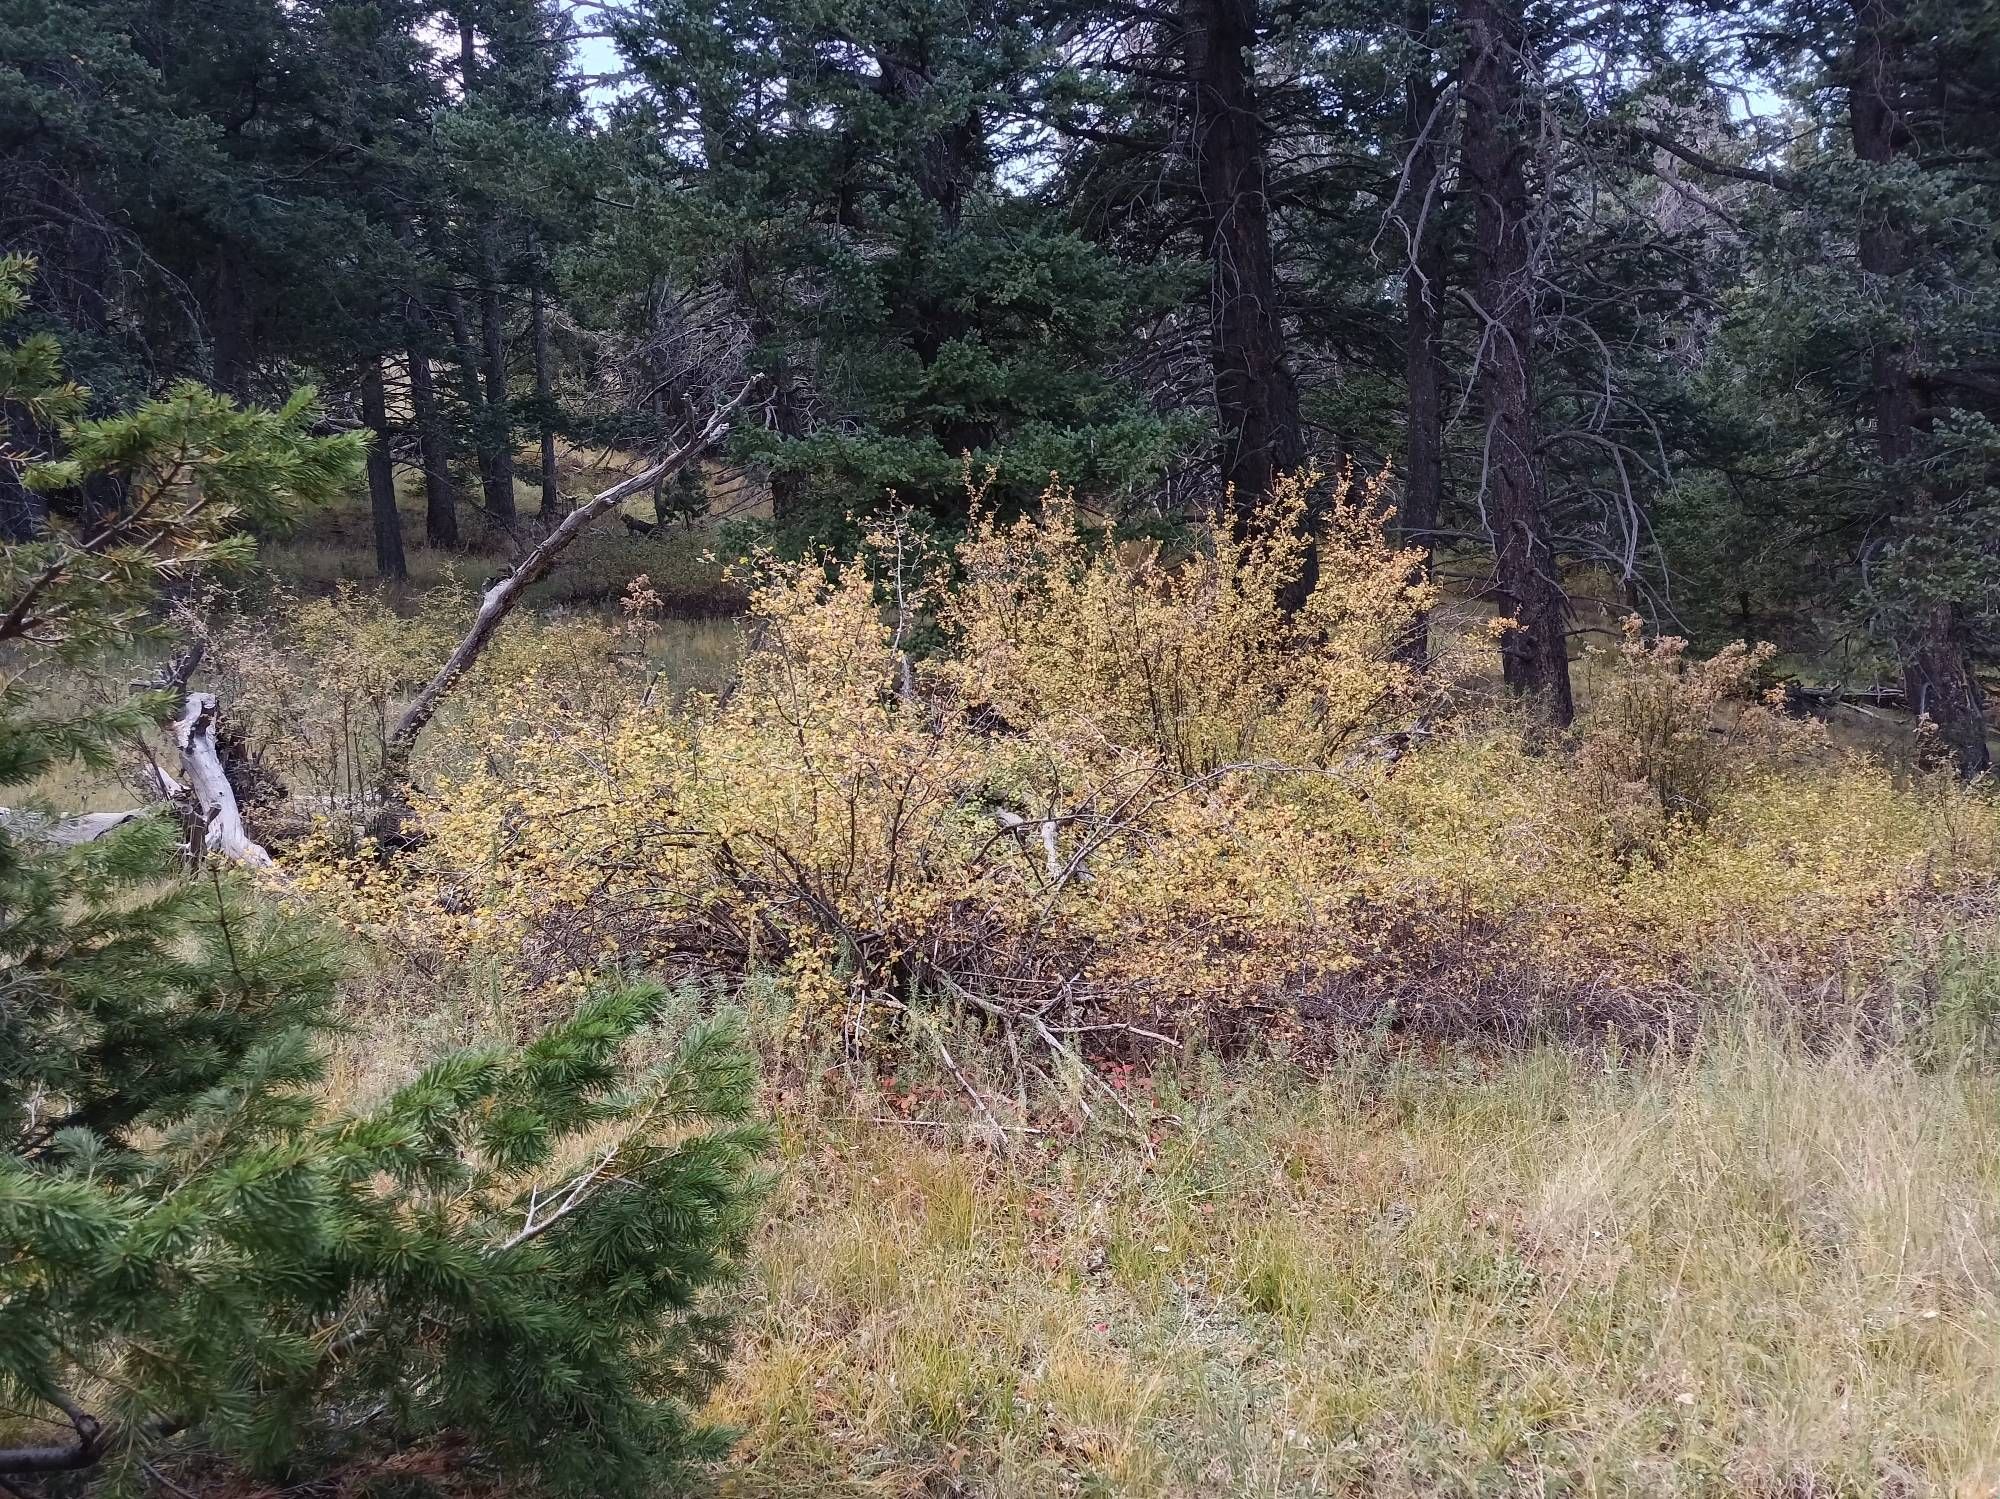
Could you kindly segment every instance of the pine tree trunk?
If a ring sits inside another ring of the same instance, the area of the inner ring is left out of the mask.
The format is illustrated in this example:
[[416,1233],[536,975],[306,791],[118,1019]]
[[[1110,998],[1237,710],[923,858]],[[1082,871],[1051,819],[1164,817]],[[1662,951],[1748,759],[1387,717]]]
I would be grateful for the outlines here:
[[[784,437],[803,437],[807,424],[799,397],[798,382],[788,358],[781,358],[771,374],[771,396],[772,428]],[[798,517],[805,507],[803,477],[795,472],[772,473],[770,483],[773,521],[781,525]]]
[[[768,369],[769,397],[765,407],[769,428],[783,438],[800,438],[807,434],[806,414],[799,399],[798,382],[788,352],[776,343],[776,324],[766,311],[754,310],[749,321],[753,349],[776,348],[776,356]],[[804,507],[804,483],[799,473],[777,469],[768,475],[773,521],[781,527],[799,517]],[[754,272],[746,252],[737,257],[737,287],[747,303],[756,296]]]
[[426,544],[436,548],[453,547],[458,544],[457,489],[450,467],[450,451],[435,391],[433,372],[429,357],[414,343],[408,354],[412,412],[418,434],[426,498]]
[[540,436],[540,517],[546,521],[560,518],[563,508],[557,480],[555,434],[551,418],[553,402],[550,347],[545,299],[538,285],[533,291],[531,306],[535,388]]
[[452,324],[453,342],[461,401],[467,410],[468,417],[476,422],[483,406],[483,395],[479,380],[478,358],[472,339],[468,310],[460,293],[453,291],[447,294],[447,310]]
[[513,485],[512,423],[508,397],[503,313],[489,233],[485,283],[480,293],[482,361],[485,387],[480,439],[480,463],[487,514],[501,525],[511,527],[518,520]]
[[1532,373],[1535,291],[1526,167],[1531,126],[1524,100],[1521,0],[1462,0],[1467,45],[1463,177],[1475,201],[1474,292],[1482,325],[1476,382],[1485,421],[1481,502],[1496,559],[1493,594],[1501,610],[1518,623],[1501,638],[1503,676],[1510,689],[1534,699],[1552,723],[1567,726],[1575,717],[1566,646],[1566,605],[1539,483]]
[[[1910,710],[1929,719],[1963,775],[1970,777],[1989,768],[1984,696],[1968,660],[1960,611],[1950,602],[1920,599],[1899,611],[1894,633]],[[1881,339],[1871,349],[1872,411],[1878,457],[1897,517],[1920,526],[1940,500],[1920,471],[1920,441],[1928,426],[1916,384],[1917,354],[1907,339]],[[1850,120],[1856,157],[1877,166],[1890,166],[1903,149],[1900,118],[1905,60],[1901,32],[1905,24],[1900,0],[1863,0],[1857,8],[1855,75],[1849,90]],[[1860,270],[1873,285],[1891,289],[1908,268],[1908,247],[1891,208],[1865,209],[1858,244]]]
[[[467,405],[474,418],[475,444],[481,478],[485,510],[492,520],[510,529],[518,519],[513,487],[512,427],[508,398],[503,313],[500,297],[496,225],[489,221],[480,230],[481,272],[480,306],[481,350],[477,364],[471,357],[471,341],[463,302],[454,292],[451,303],[461,361],[466,371]],[[461,95],[469,102],[480,88],[476,36],[471,6],[461,4],[452,12],[458,29]],[[485,385],[483,396],[479,395],[479,373],[483,370]]]
[[[953,118],[941,119],[916,145],[913,175],[918,192],[935,213],[932,228],[942,248],[961,233],[964,206],[979,178],[984,148],[984,133],[979,112],[969,109]],[[933,64],[921,45],[878,52],[882,96],[904,112],[934,116],[940,91]],[[971,321],[966,308],[956,299],[939,295],[927,285],[920,288],[912,309],[912,346],[927,369],[934,366],[946,348],[968,333]],[[936,439],[948,454],[962,455],[992,446],[999,434],[994,424],[963,411],[951,415],[941,411],[935,421]]]
[[362,419],[373,435],[366,462],[378,572],[383,578],[399,581],[407,577],[407,568],[396,498],[382,369],[379,360],[370,363],[363,371],[361,385]]
[[480,378],[480,361],[473,339],[469,314],[464,298],[454,290],[447,297],[447,307],[451,320],[461,403],[466,410],[482,484],[487,480],[491,447],[487,437],[489,423]]
[[[1442,118],[1438,118],[1441,91],[1426,58],[1423,66],[1409,72],[1405,81],[1406,171],[1398,232],[1404,236],[1408,261],[1404,292],[1407,409],[1405,498],[1398,514],[1401,544],[1421,552],[1420,578],[1427,582],[1433,570],[1435,532],[1443,512],[1443,424],[1445,377],[1442,353],[1447,260],[1442,229],[1442,183],[1445,155]],[[1428,659],[1428,614],[1414,622],[1403,654],[1418,665]],[[1412,39],[1429,39],[1431,20],[1428,4],[1416,4],[1408,11]]]
[[[1221,477],[1234,488],[1235,521],[1240,531],[1280,475],[1300,469],[1305,459],[1297,386],[1287,364],[1267,199],[1265,149],[1254,76],[1257,0],[1181,0],[1182,41],[1187,77],[1188,136],[1206,224],[1209,277],[1210,352],[1221,445]],[[1286,593],[1288,607],[1303,601],[1316,579],[1316,557],[1307,576]]]
[[[435,548],[454,547],[459,543],[458,514],[458,485],[451,466],[452,447],[439,400],[429,351],[434,333],[433,316],[422,291],[414,284],[406,290],[403,305],[412,418],[417,432],[426,501],[425,534],[427,544]],[[397,224],[398,237],[415,262],[422,263],[424,248],[409,217],[400,218]]]
[[250,398],[250,374],[254,358],[254,317],[238,254],[226,246],[217,257],[212,303],[210,309],[212,381],[217,389],[242,401]]

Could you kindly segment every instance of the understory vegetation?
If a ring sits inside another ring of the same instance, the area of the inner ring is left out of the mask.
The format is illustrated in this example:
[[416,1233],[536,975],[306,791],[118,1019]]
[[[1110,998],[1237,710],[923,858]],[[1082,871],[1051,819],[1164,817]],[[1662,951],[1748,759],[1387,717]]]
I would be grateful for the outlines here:
[[1983,1494],[2000,1482],[2000,1279],[1994,1264],[1999,1157],[1991,1070],[1923,1069],[1905,1055],[1846,1044],[1808,1050],[1764,1030],[1723,1026],[1683,1059],[1539,1049],[1503,1056],[1365,1050],[1306,1073],[1293,1064],[1179,1067],[1125,1085],[1152,1141],[1037,1139],[996,1158],[927,1128],[883,1126],[835,1097],[802,1096],[780,1112],[785,1181],[758,1257],[739,1359],[714,1408],[743,1431],[729,1494],[1788,1495]]
[[[1314,593],[1292,617],[1272,603],[1300,554],[1214,530],[1180,550],[1107,543],[1059,490],[1029,520],[981,520],[956,547],[926,551],[890,522],[853,559],[750,559],[739,657],[662,656],[651,588],[636,582],[617,614],[524,620],[460,688],[471,711],[437,722],[415,766],[407,822],[373,830],[381,728],[450,642],[450,596],[405,614],[349,591],[215,644],[250,749],[331,796],[288,845],[280,900],[366,940],[339,1090],[372,1097],[462,1035],[531,1036],[607,974],[639,966],[750,1014],[778,1145],[729,1365],[704,1414],[737,1435],[712,1479],[725,1494],[1978,1494],[2000,1479],[1999,967],[1993,895],[2000,817],[1982,786],[1845,745],[1771,686],[1769,649],[1736,645],[1705,659],[1633,625],[1597,649],[1576,731],[1561,736],[1522,718],[1482,669],[1492,629],[1413,576],[1370,491],[1336,485]],[[1398,647],[1425,613],[1442,645],[1418,668]],[[316,762],[297,726],[350,725]]]
[[[590,518],[556,529],[483,593],[300,592],[251,571],[254,532],[336,499],[361,453],[351,436],[314,436],[310,393],[267,412],[191,387],[91,423],[51,340],[16,346],[0,394],[59,424],[69,457],[20,469],[30,487],[119,481],[120,510],[7,548],[0,576],[0,777],[26,794],[1,823],[0,1475],[13,1491],[439,1494],[1964,1493],[2000,1480],[1999,807],[1937,756],[1879,759],[1797,711],[1761,645],[1703,655],[1633,619],[1578,672],[1588,694],[1571,729],[1524,708],[1484,666],[1515,622],[1454,602],[1396,536],[1381,487],[1304,472],[1171,542],[1118,539],[1057,484],[1033,508],[940,537],[891,510],[846,553],[744,552],[723,574],[748,602],[741,623],[672,620],[649,574],[628,576],[614,612],[514,607]],[[47,794],[81,778],[152,804],[71,819]]]
[[[1731,966],[1751,957],[1784,992],[1788,1016],[1830,1026],[1898,1024],[1885,974],[1911,948],[1989,909],[2000,827],[1987,798],[1946,773],[1900,770],[1837,744],[1759,679],[1769,651],[1736,646],[1702,662],[1632,626],[1594,667],[1594,697],[1572,739],[1528,730],[1478,673],[1489,632],[1474,626],[1418,668],[1399,647],[1436,601],[1364,492],[1332,501],[1313,594],[1289,616],[1273,600],[1300,565],[1296,544],[1236,541],[1220,526],[1172,561],[1155,544],[1093,545],[1060,492],[1032,520],[982,521],[958,547],[922,559],[893,527],[855,560],[757,563],[742,662],[722,691],[665,692],[638,644],[652,600],[642,582],[619,619],[541,624],[511,637],[467,688],[480,712],[432,742],[392,855],[358,818],[323,820],[293,868],[297,892],[393,950],[496,963],[525,995],[559,996],[610,963],[639,962],[688,978],[783,972],[801,1024],[868,1038],[920,1034],[939,1014],[969,1018],[1067,1058],[1078,1035],[1289,1039],[1322,1029],[1410,1028],[1434,1035],[1666,1037],[1697,1025]],[[245,722],[313,723],[291,692],[336,693],[340,721],[380,723],[446,642],[353,594],[303,610],[289,642],[258,633],[278,661],[313,661],[310,688],[266,664],[241,674]],[[357,741],[325,772],[329,786],[372,787],[371,745]],[[1308,479],[1281,487],[1274,505],[1299,507]]]
[[2000,451],[2000,0],[839,0],[0,0],[0,1499],[1306,1499],[2000,1499]]

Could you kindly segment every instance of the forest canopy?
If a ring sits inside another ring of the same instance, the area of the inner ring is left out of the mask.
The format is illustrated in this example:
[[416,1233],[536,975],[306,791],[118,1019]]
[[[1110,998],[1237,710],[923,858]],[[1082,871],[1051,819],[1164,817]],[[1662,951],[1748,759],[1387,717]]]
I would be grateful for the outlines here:
[[[422,485],[424,545],[451,549],[567,509],[558,449],[656,450],[696,427],[721,394],[759,382],[725,457],[756,484],[781,547],[853,541],[859,517],[894,500],[962,532],[970,477],[992,504],[1029,507],[1056,473],[1113,529],[1171,535],[1234,494],[1245,516],[1281,473],[1390,474],[1399,532],[1452,589],[1516,625],[1498,637],[1505,679],[1561,723],[1573,713],[1570,661],[1609,606],[1710,647],[1737,636],[1774,640],[1801,691],[1907,708],[1968,774],[1986,765],[1981,675],[1993,657],[1994,418],[2000,407],[1994,135],[2000,93],[2000,18],[1972,0],[1872,0],[1851,4],[1261,4],[755,0],[217,0],[54,0],[0,6],[0,242],[38,262],[29,312],[107,411],[184,376],[246,400],[317,384],[333,427],[373,431],[377,565],[390,578],[408,569],[396,474]],[[11,535],[27,535],[47,507],[109,504],[105,494],[43,495],[0,495]],[[10,407],[10,441],[46,453],[47,424]]]

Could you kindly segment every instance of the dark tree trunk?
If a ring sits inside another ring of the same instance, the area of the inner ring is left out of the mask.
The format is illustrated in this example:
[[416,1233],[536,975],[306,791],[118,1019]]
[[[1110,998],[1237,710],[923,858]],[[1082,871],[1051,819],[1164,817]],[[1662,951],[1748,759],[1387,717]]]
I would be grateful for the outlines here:
[[366,462],[378,573],[385,578],[400,581],[408,575],[394,484],[392,458],[381,362],[375,360],[364,369],[361,382],[362,420],[373,435]]
[[550,345],[545,301],[540,287],[533,290],[531,307],[535,389],[540,440],[539,460],[541,497],[539,514],[545,521],[560,518],[563,508],[557,480],[555,432],[552,423],[553,398]]
[[[512,528],[518,518],[513,488],[512,423],[508,398],[503,313],[499,289],[497,225],[489,221],[480,231],[481,285],[480,295],[481,359],[485,383],[484,399],[470,401],[485,510],[499,524]],[[458,28],[461,94],[470,101],[478,90],[479,70],[472,8],[460,4],[453,13]],[[453,311],[462,359],[470,347],[463,306],[454,293]],[[467,382],[477,390],[476,374]]]
[[209,310],[212,375],[215,388],[240,400],[250,399],[250,377],[254,356],[254,313],[250,304],[247,280],[235,250],[224,247],[217,258],[212,301]]
[[[970,111],[943,124],[920,145],[915,166],[916,185],[923,198],[938,210],[940,227],[947,236],[956,232],[961,225],[963,205],[976,180],[985,140],[978,111]],[[911,38],[915,45],[906,50],[879,52],[876,57],[880,94],[902,108],[935,108],[933,71],[921,38]]]
[[[960,234],[964,208],[985,163],[985,133],[979,112],[969,109],[955,118],[944,119],[920,143],[915,160],[915,186],[935,215],[930,232],[946,245]],[[881,94],[899,109],[921,115],[935,113],[941,95],[923,37],[914,37],[907,49],[877,54]],[[965,308],[954,299],[939,297],[925,290],[904,313],[912,332],[912,346],[926,367],[934,365],[946,347],[967,333],[971,321]],[[947,453],[962,455],[993,446],[1002,434],[993,420],[974,420],[964,413],[937,421],[936,438]]]
[[468,311],[463,298],[457,291],[448,293],[446,306],[451,322],[460,399],[476,432],[483,413],[484,400],[480,384],[478,358],[473,342]]
[[428,354],[413,339],[408,358],[412,413],[417,430],[426,497],[426,543],[433,547],[455,547],[459,542],[456,483],[451,471],[449,445],[436,395],[433,372]]
[[510,528],[517,519],[513,482],[512,425],[507,386],[507,370],[502,306],[493,255],[487,255],[487,284],[481,288],[481,340],[485,388],[480,433],[480,462],[486,510],[495,521]]
[[[760,274],[747,246],[734,259],[736,293],[750,310],[749,331],[753,349],[774,351],[764,372],[770,394],[764,406],[765,426],[783,438],[794,439],[807,435],[807,415],[800,400],[798,378],[793,369],[789,350],[779,341],[777,323],[766,308],[757,306]],[[768,471],[773,521],[781,526],[798,518],[804,506],[804,481],[799,473],[781,468]]]
[[[506,455],[504,438],[497,448],[492,436],[496,423],[481,386],[481,359],[473,339],[468,309],[462,296],[455,291],[449,294],[447,305],[451,318],[461,397],[471,423],[476,457],[489,512],[507,524],[513,523],[511,465]],[[495,492],[502,494],[507,508],[503,518],[493,511]],[[504,465],[504,473],[496,473],[496,467]],[[504,426],[505,418],[501,415],[497,421]],[[497,481],[504,477],[504,487]]]
[[[1269,219],[1264,138],[1254,76],[1257,0],[1181,0],[1182,41],[1187,78],[1188,136],[1206,224],[1211,356],[1217,417],[1221,432],[1220,475],[1234,490],[1235,521],[1240,529],[1269,494],[1277,476],[1302,468],[1305,458],[1297,385],[1287,364]],[[1288,607],[1303,601],[1316,580],[1316,558],[1310,559],[1307,577],[1288,592]]]
[[[1419,578],[1428,582],[1433,569],[1434,541],[1444,504],[1443,423],[1446,378],[1442,355],[1447,262],[1442,224],[1446,121],[1439,107],[1443,93],[1426,52],[1421,64],[1407,75],[1405,84],[1406,166],[1397,231],[1403,238],[1408,259],[1404,291],[1406,380],[1407,384],[1406,489],[1398,519],[1402,544],[1420,551]],[[1418,664],[1428,659],[1428,614],[1414,623],[1403,654]],[[1408,11],[1412,41],[1429,42],[1431,21],[1428,4],[1417,4]]]
[[[1989,768],[1984,696],[1968,660],[1960,611],[1950,602],[1920,598],[1899,609],[1893,630],[1910,711],[1929,718],[1963,775],[1970,777]],[[1920,528],[1941,499],[1921,473],[1919,445],[1929,423],[1916,383],[1917,353],[1906,338],[1878,340],[1871,349],[1872,408],[1878,457],[1898,519]],[[1853,78],[1849,93],[1850,117],[1855,153],[1860,160],[1886,168],[1907,146],[1901,122],[1905,64],[1901,0],[1859,0]],[[1908,247],[1892,209],[1864,207],[1858,246],[1860,269],[1873,285],[1891,289],[1908,267]]]
[[[413,284],[404,294],[403,317],[407,335],[407,363],[412,417],[417,434],[426,500],[425,538],[431,547],[455,547],[459,541],[458,514],[458,485],[452,470],[452,445],[438,397],[430,352],[434,331],[432,312],[421,289]],[[424,252],[411,221],[406,218],[398,222],[398,235],[413,259],[421,262]]]
[[1567,607],[1539,484],[1532,375],[1535,287],[1526,168],[1532,130],[1524,97],[1523,29],[1518,0],[1462,0],[1467,46],[1462,174],[1475,203],[1474,289],[1481,325],[1476,383],[1485,422],[1481,503],[1495,554],[1494,596],[1501,610],[1518,623],[1501,638],[1504,682],[1516,692],[1534,697],[1551,723],[1567,726],[1575,717],[1566,646]]
[[[798,381],[788,358],[781,356],[770,375],[771,395],[769,405],[771,428],[784,437],[800,437],[805,436],[807,425],[799,394]],[[798,517],[804,505],[802,476],[794,472],[783,471],[770,474],[770,486],[773,521],[783,524]]]

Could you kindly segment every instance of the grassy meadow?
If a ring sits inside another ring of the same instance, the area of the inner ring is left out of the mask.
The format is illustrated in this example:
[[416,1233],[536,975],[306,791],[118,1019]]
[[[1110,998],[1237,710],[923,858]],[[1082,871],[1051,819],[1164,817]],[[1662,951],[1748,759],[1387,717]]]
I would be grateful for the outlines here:
[[949,1131],[859,1122],[782,1104],[784,1156],[744,1324],[742,1353],[714,1407],[744,1433],[723,1491],[733,1494],[974,1495],[1991,1494],[2000,1480],[2000,1089],[1983,1069],[1918,1070],[1907,1058],[1839,1048],[1811,1057],[1752,1028],[1674,1058],[1365,1051],[1308,1074],[1284,1062],[1192,1068],[1138,1080],[1146,1138],[1028,1139],[1001,1153],[964,1145]]

